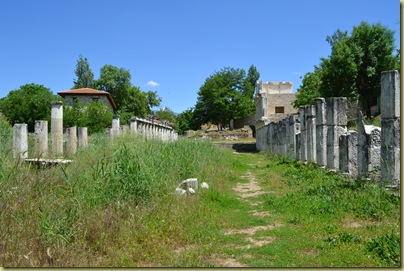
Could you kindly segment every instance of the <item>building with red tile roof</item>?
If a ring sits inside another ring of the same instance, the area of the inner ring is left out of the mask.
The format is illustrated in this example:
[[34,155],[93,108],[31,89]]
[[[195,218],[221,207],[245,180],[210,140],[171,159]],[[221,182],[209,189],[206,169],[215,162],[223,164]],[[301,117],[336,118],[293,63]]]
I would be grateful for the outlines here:
[[58,92],[58,94],[64,98],[66,106],[72,106],[74,101],[79,98],[84,104],[89,103],[93,101],[99,101],[104,102],[113,112],[116,107],[115,103],[114,102],[110,93],[103,91],[93,89],[89,88],[82,88],[78,89],[75,89],[63,91]]

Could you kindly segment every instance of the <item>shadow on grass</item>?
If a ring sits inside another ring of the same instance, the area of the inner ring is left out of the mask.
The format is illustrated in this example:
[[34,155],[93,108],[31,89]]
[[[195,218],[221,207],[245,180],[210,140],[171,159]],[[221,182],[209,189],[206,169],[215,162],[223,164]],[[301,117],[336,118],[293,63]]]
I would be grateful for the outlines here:
[[254,143],[236,143],[232,145],[232,149],[239,153],[256,153],[259,151],[256,148],[256,144]]

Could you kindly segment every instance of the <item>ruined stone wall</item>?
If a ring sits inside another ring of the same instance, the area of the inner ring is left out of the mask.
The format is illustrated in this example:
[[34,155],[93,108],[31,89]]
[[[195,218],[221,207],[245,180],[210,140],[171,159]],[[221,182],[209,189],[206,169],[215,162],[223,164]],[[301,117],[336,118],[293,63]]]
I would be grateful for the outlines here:
[[297,109],[295,109],[292,105],[296,98],[294,93],[288,93],[284,94],[270,94],[268,95],[267,104],[267,114],[270,115],[277,114],[276,112],[276,108],[279,107],[283,107],[284,109],[283,114],[290,114],[297,113]]
[[296,99],[295,95],[292,90],[292,82],[267,82],[257,81],[256,86],[256,120],[265,120],[274,121],[275,119],[279,119],[289,115],[297,113],[297,109],[293,108],[292,104]]
[[237,119],[234,119],[234,129],[239,129],[245,127],[243,126],[247,126],[254,125],[256,120],[255,115],[251,115],[253,116],[249,116]]
[[347,130],[347,116],[348,108],[347,99],[343,97],[331,98],[316,98],[316,106],[300,106],[299,113],[277,120],[271,120],[267,118],[259,119],[256,123],[256,146],[259,151],[269,151],[281,155],[295,158],[304,162],[313,162],[328,169],[347,174],[355,178],[368,178],[388,183],[398,186],[400,181],[400,88],[399,73],[395,71],[382,72],[381,81],[382,89],[381,93],[382,127],[378,127],[370,125],[365,125],[362,119],[362,113],[358,110],[358,131]]

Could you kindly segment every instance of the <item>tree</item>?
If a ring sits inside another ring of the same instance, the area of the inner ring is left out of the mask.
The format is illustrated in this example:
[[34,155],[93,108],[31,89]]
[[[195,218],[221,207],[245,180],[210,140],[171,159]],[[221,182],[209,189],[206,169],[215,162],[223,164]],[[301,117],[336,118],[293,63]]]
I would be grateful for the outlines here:
[[155,115],[156,117],[157,118],[162,121],[162,120],[166,120],[172,123],[176,123],[177,116],[176,115],[170,108],[166,107],[162,108],[159,108],[161,109],[157,110]]
[[123,108],[127,103],[128,91],[132,86],[130,81],[131,79],[131,75],[129,71],[123,68],[119,68],[115,66],[109,65],[104,65],[100,70],[100,75],[99,79],[94,82],[95,87],[100,90],[105,91],[110,93],[116,105],[116,110]]
[[200,128],[200,124],[199,126],[194,124],[194,118],[193,109],[191,108],[184,111],[177,116],[177,130],[179,134],[184,134],[184,132],[191,129],[193,130],[197,130]]
[[253,98],[254,93],[255,89],[256,83],[259,79],[260,78],[260,74],[254,65],[251,65],[248,71],[247,77],[246,80],[251,84],[252,88],[253,86],[252,93],[247,93],[245,94],[250,96],[249,97]]
[[296,95],[296,99],[293,103],[293,107],[298,108],[301,106],[308,105],[314,105],[315,103],[315,98],[320,97],[321,97],[320,93],[319,88],[321,84],[321,69],[317,67],[316,66],[314,72],[309,72],[305,74],[300,87],[297,91]]
[[161,103],[162,99],[158,96],[156,91],[149,91],[147,92],[146,93],[147,101],[148,113],[150,113],[152,112],[152,108],[155,107],[159,106]]
[[89,61],[88,63],[87,57],[83,59],[82,55],[80,55],[76,65],[76,68],[75,73],[77,77],[77,79],[73,81],[74,83],[73,89],[82,88],[92,88],[94,83],[94,75],[90,68]]
[[219,124],[224,127],[228,124],[231,119],[247,116],[255,112],[255,105],[253,99],[251,96],[251,84],[246,78],[245,70],[226,67],[217,72],[216,72],[205,80],[198,93],[197,104],[196,102],[194,113],[194,122],[198,124],[208,123]]
[[27,123],[29,132],[34,132],[35,120],[46,120],[50,122],[51,114],[51,102],[61,100],[61,98],[53,94],[50,89],[42,85],[32,83],[23,85],[19,89],[10,91],[6,97],[0,100],[0,110],[12,125],[16,123]]
[[399,69],[399,56],[392,54],[395,52],[394,37],[394,32],[385,27],[380,24],[370,25],[363,21],[359,26],[354,26],[350,36],[345,32],[338,30],[332,36],[326,38],[332,48],[331,56],[327,59],[322,59],[321,67],[322,71],[322,82],[320,86],[320,92],[323,97],[338,96],[343,96],[348,97],[351,101],[358,99],[366,113],[367,117],[371,117],[370,108],[377,103],[377,99],[381,93],[380,79],[382,71],[395,69]]
[[106,128],[111,126],[112,120],[113,115],[110,109],[105,103],[94,101],[88,104],[84,104],[79,101],[73,104],[73,106],[64,107],[63,118],[63,123],[64,129],[74,126],[83,127],[87,127],[89,134],[100,132],[104,132]]
[[149,112],[149,101],[147,95],[147,93],[141,91],[139,87],[133,86],[129,88],[127,92],[127,96],[125,100],[124,110],[131,113],[133,117],[134,116],[142,117],[142,118],[146,117]]
[[112,120],[113,114],[110,109],[106,104],[101,102],[94,101],[86,106],[86,110],[84,112],[84,119],[83,123],[85,127],[88,127],[88,131],[91,135],[91,133],[101,132],[105,132],[105,128],[111,127]]
[[367,117],[370,117],[370,107],[376,104],[378,98],[381,94],[380,78],[383,71],[390,70],[399,69],[399,56],[392,54],[395,52],[394,37],[394,31],[390,30],[379,23],[374,25],[370,25],[363,21],[359,26],[354,27],[351,36],[353,44],[358,47],[359,51],[358,67],[358,71],[355,82],[362,107],[366,112]]

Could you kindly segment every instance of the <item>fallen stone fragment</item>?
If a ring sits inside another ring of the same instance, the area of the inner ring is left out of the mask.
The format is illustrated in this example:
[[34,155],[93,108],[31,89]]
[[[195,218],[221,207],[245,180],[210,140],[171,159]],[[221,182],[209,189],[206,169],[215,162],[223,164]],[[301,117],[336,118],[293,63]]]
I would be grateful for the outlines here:
[[198,180],[195,178],[190,178],[188,179],[187,179],[181,182],[181,184],[177,187],[184,189],[184,190],[188,190],[188,188],[192,188],[193,190],[197,191],[198,187]]
[[187,191],[181,188],[177,187],[176,190],[176,194],[180,196],[182,196],[186,195],[186,193]]

